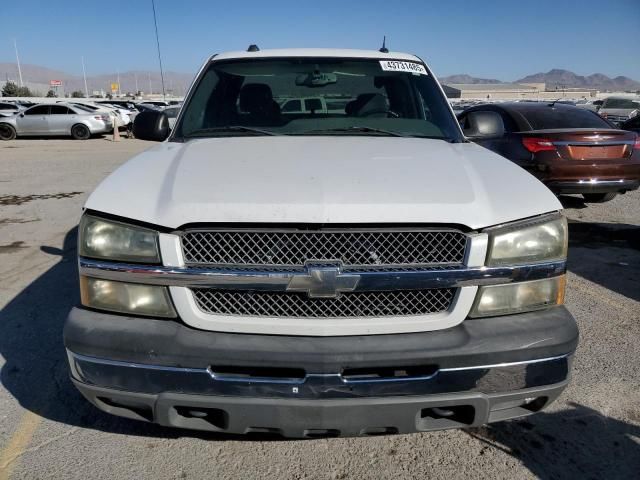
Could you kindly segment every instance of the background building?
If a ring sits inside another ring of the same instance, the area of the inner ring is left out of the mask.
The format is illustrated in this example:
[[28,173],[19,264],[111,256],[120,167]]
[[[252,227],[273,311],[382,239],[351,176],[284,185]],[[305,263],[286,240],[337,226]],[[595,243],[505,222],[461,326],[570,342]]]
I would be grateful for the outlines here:
[[589,89],[560,88],[547,90],[545,83],[492,83],[488,84],[443,84],[443,88],[448,98],[465,99],[490,100],[514,100],[518,99],[539,100],[543,100],[563,98],[586,98],[595,97],[598,91]]

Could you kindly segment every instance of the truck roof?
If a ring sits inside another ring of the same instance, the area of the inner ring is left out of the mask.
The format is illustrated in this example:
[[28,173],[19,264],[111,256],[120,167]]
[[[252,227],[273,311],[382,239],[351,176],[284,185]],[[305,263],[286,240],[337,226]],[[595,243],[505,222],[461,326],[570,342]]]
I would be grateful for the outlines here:
[[375,50],[340,49],[318,48],[293,48],[289,49],[270,49],[255,51],[238,51],[226,52],[212,56],[211,59],[220,60],[234,59],[255,58],[290,57],[334,57],[357,58],[370,58],[384,60],[403,60],[420,62],[421,60],[414,55],[398,52],[383,53]]

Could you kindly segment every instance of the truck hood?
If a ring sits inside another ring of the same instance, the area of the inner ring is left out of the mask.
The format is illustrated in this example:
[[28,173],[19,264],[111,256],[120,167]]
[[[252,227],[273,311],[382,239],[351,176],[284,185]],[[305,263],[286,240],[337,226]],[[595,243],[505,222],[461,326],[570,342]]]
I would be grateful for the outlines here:
[[132,158],[103,181],[87,201],[86,208],[174,229],[192,223],[233,222],[343,224],[366,223],[435,223],[460,224],[475,229],[562,209],[556,197],[535,178],[506,159],[472,143],[453,144],[440,140],[413,138],[358,136],[262,136],[197,139],[184,143],[164,142]]

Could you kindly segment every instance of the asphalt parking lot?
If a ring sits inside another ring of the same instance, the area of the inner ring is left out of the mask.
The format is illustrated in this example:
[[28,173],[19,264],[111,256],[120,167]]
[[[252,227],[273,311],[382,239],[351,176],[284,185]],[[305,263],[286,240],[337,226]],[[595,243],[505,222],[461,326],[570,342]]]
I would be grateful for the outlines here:
[[637,478],[640,467],[640,201],[640,191],[621,196],[606,204],[585,204],[577,197],[562,197],[571,223],[567,304],[579,323],[582,338],[575,359],[572,384],[550,409],[522,420],[500,423],[481,428],[399,436],[295,441],[230,437],[157,427],[103,414],[84,401],[68,380],[61,334],[66,313],[78,301],[76,267],[76,226],[84,200],[101,179],[134,154],[148,148],[151,143],[124,139],[117,144],[104,137],[85,141],[59,140],[19,140],[0,143],[0,426],[0,478],[126,479],[169,478],[435,478]]

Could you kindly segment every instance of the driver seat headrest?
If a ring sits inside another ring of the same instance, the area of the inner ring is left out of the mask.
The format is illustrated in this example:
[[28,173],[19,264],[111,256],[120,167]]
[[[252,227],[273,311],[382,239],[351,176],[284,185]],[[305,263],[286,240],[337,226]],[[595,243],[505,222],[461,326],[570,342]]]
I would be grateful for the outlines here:
[[273,106],[273,96],[271,88],[265,84],[247,84],[242,87],[239,97],[241,110],[252,114],[269,112]]
[[347,115],[354,116],[360,116],[375,112],[375,114],[380,114],[380,116],[385,116],[389,106],[386,98],[384,95],[377,93],[364,93],[366,94],[361,94],[354,100],[348,103],[345,109]]

